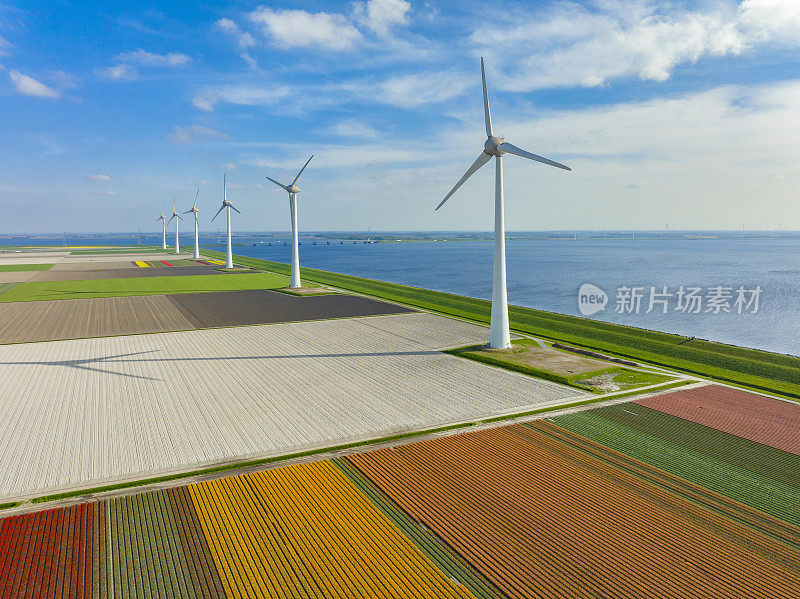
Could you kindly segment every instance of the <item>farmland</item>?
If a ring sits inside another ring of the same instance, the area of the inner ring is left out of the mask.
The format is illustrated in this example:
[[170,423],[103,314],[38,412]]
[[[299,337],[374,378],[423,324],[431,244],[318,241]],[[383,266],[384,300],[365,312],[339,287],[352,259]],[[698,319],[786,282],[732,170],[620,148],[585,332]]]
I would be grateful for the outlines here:
[[796,525],[800,527],[800,456],[789,453],[632,403],[599,408],[557,417],[551,420],[557,425],[608,447],[734,500]]
[[[560,385],[485,366],[445,354],[438,349],[477,342],[486,332],[476,325],[422,313],[351,318],[0,346],[0,498],[51,492],[70,486],[90,486],[215,465],[237,459],[272,456],[452,424],[466,420],[541,408],[584,398],[586,394]],[[326,301],[337,296],[302,298],[286,296],[291,302]]]
[[530,427],[517,425],[421,442],[390,450],[368,452],[346,458],[412,517],[432,530],[510,597],[541,597],[543,589],[552,597],[602,596],[607,597],[678,597],[695,596],[718,597],[780,597],[794,590],[798,574],[797,551],[638,477]]
[[[689,340],[685,337],[516,306],[509,306],[509,319],[512,330],[548,339],[555,340],[726,382],[739,384],[800,399],[800,358],[701,340]],[[483,323],[489,323],[490,303],[483,300],[309,268],[300,268],[304,279]],[[286,264],[246,257],[236,256],[235,263],[287,275],[290,267]],[[204,254],[215,257],[224,256],[219,251],[203,250]]]
[[288,277],[269,273],[245,273],[241,274],[179,276],[160,276],[127,278],[40,282],[28,282],[19,284],[4,293],[0,294],[0,302],[17,302],[87,298],[153,295],[180,293],[196,293],[212,291],[234,291],[239,290],[280,288],[288,285]]
[[707,386],[696,389],[680,391],[661,396],[638,400],[638,404],[697,423],[785,451],[800,455],[800,405],[786,402],[775,401],[769,398],[719,386]]
[[6,517],[0,520],[0,597],[375,597],[478,597],[485,599],[528,597],[789,597],[800,573],[800,531],[736,504],[729,504],[634,461],[625,461],[559,427],[540,421],[435,439],[328,460],[308,462],[178,487]]

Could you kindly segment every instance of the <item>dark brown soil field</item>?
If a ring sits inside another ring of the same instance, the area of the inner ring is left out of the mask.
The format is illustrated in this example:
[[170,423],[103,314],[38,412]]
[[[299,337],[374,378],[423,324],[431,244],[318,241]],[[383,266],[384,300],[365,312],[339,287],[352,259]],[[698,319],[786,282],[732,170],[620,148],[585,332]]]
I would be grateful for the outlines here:
[[[413,518],[432,530],[510,597],[632,597],[797,597],[800,555],[796,548],[767,536],[656,482],[658,471],[649,470],[647,475],[607,462],[607,458],[528,426],[518,425],[453,436],[350,456],[346,458],[402,507]],[[536,426],[564,431],[545,422]]]
[[800,455],[800,405],[773,399],[738,390],[716,385],[702,387],[669,393],[643,399],[635,402],[646,407],[719,430],[778,449]]
[[0,344],[131,334],[193,329],[197,328],[164,295],[80,299],[65,301],[48,301],[0,303]]
[[302,321],[365,316],[407,313],[415,310],[359,296],[341,294],[300,297],[284,293],[264,290],[247,290],[242,291],[190,294],[176,294],[167,297],[197,328],[236,326],[270,323]]
[[[254,290],[246,291],[141,296],[24,302],[0,303],[0,344],[186,330],[205,328],[248,325],[402,313],[413,310],[371,299],[341,294],[310,297],[298,297],[276,292]],[[162,272],[176,269],[142,269]]]
[[95,270],[54,270],[39,272],[35,276],[26,280],[31,281],[56,281],[106,279],[152,277],[225,274],[214,266],[196,265],[198,266],[178,266],[166,268],[143,268],[139,267],[113,268],[102,267]]

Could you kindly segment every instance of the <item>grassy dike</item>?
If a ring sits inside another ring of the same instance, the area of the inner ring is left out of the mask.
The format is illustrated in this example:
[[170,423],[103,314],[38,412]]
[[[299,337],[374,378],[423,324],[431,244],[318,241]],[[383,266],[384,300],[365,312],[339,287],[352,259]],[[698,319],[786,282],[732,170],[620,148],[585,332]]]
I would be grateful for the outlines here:
[[[686,337],[516,306],[509,306],[510,326],[512,330],[603,352],[716,380],[778,395],[795,400],[800,399],[800,358],[703,340],[690,340]],[[437,312],[488,324],[490,317],[490,301],[308,268],[301,268],[301,277],[306,280]],[[287,264],[240,256],[233,256],[237,264],[288,275],[291,267]],[[202,254],[215,258],[224,258],[224,253],[203,249]]]

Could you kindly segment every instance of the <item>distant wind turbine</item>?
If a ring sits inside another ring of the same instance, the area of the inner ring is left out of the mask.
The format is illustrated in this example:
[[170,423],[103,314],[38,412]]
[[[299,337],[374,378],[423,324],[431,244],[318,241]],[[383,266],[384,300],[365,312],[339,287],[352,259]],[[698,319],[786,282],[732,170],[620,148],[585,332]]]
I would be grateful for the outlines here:
[[297,288],[301,287],[299,268],[299,242],[298,223],[297,194],[301,191],[296,185],[296,183],[310,161],[313,157],[313,154],[306,162],[300,170],[290,185],[284,185],[269,177],[265,177],[289,193],[290,212],[292,229],[292,255],[290,285],[291,288]]
[[231,202],[227,200],[226,174],[224,174],[223,197],[223,202],[221,207],[212,219],[212,223],[223,209],[228,208],[226,212],[227,216],[227,245],[226,268],[233,268],[231,234],[231,221],[230,208],[241,214],[239,210],[235,208]]
[[459,188],[467,179],[484,165],[493,157],[495,158],[495,217],[493,283],[492,302],[489,341],[489,348],[510,348],[510,335],[508,319],[505,254],[505,239],[502,155],[508,153],[570,171],[570,168],[562,164],[523,150],[493,135],[490,114],[483,57],[481,59],[481,68],[486,131],[487,137],[481,154],[436,208],[437,211]]
[[167,224],[174,219],[176,223],[175,230],[175,254],[180,254],[179,235],[179,220],[182,220],[182,218],[176,210],[175,205],[175,198],[173,198],[173,212]]
[[192,213],[194,214],[194,250],[193,259],[197,260],[200,258],[199,249],[199,239],[198,216],[199,211],[196,207],[197,200],[199,193],[199,188],[198,188],[195,199],[193,207],[189,210],[183,213],[185,214]]
[[156,220],[162,220],[162,249],[166,251],[166,217],[164,214],[164,208],[162,203],[162,209],[160,217]]

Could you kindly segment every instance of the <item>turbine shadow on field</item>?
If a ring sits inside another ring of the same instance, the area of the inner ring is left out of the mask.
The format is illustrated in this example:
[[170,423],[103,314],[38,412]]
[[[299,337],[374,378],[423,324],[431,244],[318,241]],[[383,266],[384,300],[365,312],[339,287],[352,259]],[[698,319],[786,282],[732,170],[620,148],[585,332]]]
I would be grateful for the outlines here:
[[7,365],[11,366],[18,365],[62,366],[72,368],[122,376],[132,378],[157,381],[162,380],[144,376],[117,372],[89,366],[87,364],[106,363],[116,361],[124,362],[126,360],[115,360],[120,358],[154,352],[159,350],[147,350],[149,351],[135,352],[104,357],[82,359],[78,360],[41,361],[0,362],[0,366]]
[[201,357],[152,358],[132,359],[128,357],[157,352],[159,349],[116,355],[75,360],[43,361],[1,361],[0,366],[34,365],[43,366],[61,366],[146,380],[159,381],[164,380],[150,377],[118,372],[89,366],[89,364],[153,363],[201,362],[249,360],[296,359],[341,358],[440,355],[443,353],[435,350],[401,351],[335,353],[301,354]]

